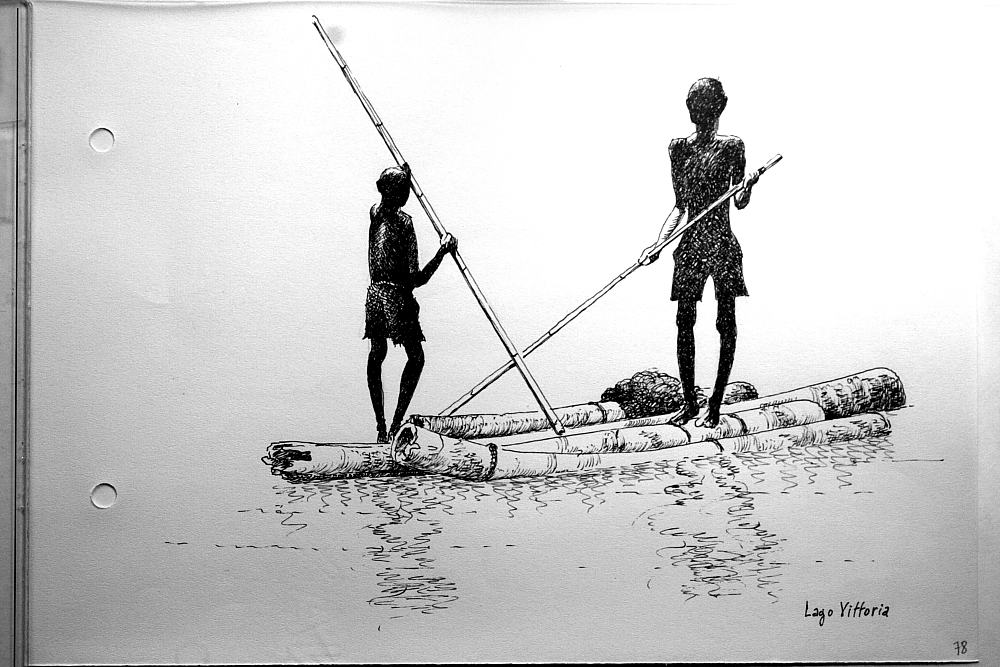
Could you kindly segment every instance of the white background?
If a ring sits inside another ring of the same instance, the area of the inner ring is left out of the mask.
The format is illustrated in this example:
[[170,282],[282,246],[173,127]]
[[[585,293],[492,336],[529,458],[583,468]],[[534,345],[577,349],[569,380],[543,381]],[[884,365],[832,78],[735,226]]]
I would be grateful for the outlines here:
[[[202,522],[211,531],[209,483],[231,457],[256,457],[270,440],[367,441],[374,435],[364,378],[363,303],[366,285],[367,213],[388,154],[309,23],[318,12],[346,57],[514,340],[522,347],[635,259],[673,204],[666,150],[670,138],[690,133],[683,101],[689,83],[702,76],[720,77],[730,98],[720,129],[745,139],[749,169],[782,152],[786,159],[762,179],[749,208],[733,214],[751,296],[738,302],[740,340],[734,376],[775,391],[880,365],[906,376],[934,376],[966,410],[927,435],[975,443],[978,269],[985,229],[996,221],[996,169],[994,8],[857,8],[836,11],[773,6],[284,5],[152,7],[43,3],[34,7],[32,88],[31,519],[34,640],[48,643],[60,633],[44,619],[83,614],[114,562],[117,578],[144,564],[116,559],[113,545],[147,522]],[[593,400],[602,388],[645,365],[675,370],[667,260],[639,272],[528,360],[554,405]],[[453,267],[449,263],[420,293],[428,363],[411,411],[436,413],[504,359],[502,350]],[[512,373],[473,406],[485,410],[529,409],[533,402]],[[88,492],[97,482],[115,483],[123,497],[112,518],[89,505]],[[107,154],[91,150],[87,137],[98,126],[112,129],[117,143]],[[699,340],[714,340],[712,296],[708,296],[699,324]],[[411,201],[424,259],[436,240]],[[699,378],[713,375],[714,351],[699,347]],[[76,656],[77,646],[39,648],[52,661]],[[402,367],[398,351],[387,364],[387,378]],[[973,526],[973,513],[951,519]]]

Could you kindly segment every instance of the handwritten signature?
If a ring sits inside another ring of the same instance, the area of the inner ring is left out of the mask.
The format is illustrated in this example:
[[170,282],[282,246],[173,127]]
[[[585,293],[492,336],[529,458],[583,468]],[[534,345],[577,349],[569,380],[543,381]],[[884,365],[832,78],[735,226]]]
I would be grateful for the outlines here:
[[[865,601],[840,601],[839,606],[839,618],[888,618],[890,609],[889,605],[869,603]],[[837,617],[834,607],[816,606],[811,608],[808,599],[805,604],[804,618],[818,618],[819,627],[822,627],[828,618]]]

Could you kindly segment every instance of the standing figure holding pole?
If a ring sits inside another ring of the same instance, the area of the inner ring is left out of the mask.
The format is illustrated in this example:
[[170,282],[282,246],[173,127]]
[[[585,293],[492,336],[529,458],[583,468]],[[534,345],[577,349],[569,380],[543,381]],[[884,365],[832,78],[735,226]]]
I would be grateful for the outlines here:
[[[561,436],[565,430],[558,417],[524,362],[522,355],[514,346],[465,262],[455,247],[450,252],[461,275],[504,347],[514,367],[518,369],[527,386],[556,434]],[[328,50],[340,68],[345,78],[359,100],[398,165],[402,168],[407,165],[398,148],[368,99],[362,91],[359,84],[317,17],[313,15],[313,24]],[[407,173],[409,185],[435,230],[441,238],[442,245],[446,242],[448,234],[429,201],[407,167]],[[373,404],[375,400],[373,392]]]
[[[671,299],[677,302],[677,358],[685,405],[675,422],[682,424],[696,417],[699,411],[695,383],[695,343],[694,332],[697,310],[708,277],[712,276],[717,302],[716,326],[720,336],[720,352],[717,376],[706,412],[699,425],[713,427],[718,424],[723,395],[734,362],[737,336],[735,297],[748,295],[743,275],[741,248],[730,227],[728,200],[685,232],[673,255],[675,261]],[[740,137],[718,135],[719,119],[728,101],[720,81],[704,77],[692,85],[687,96],[687,106],[695,131],[691,136],[672,140],[669,149],[675,204],[656,241],[641,254],[639,261],[643,265],[655,261],[662,249],[661,241],[669,238],[684,217],[692,218],[708,207],[735,184],[743,182],[745,174],[745,147]],[[737,209],[744,209],[750,201],[752,187],[760,177],[760,170],[751,174],[733,198]]]
[[[402,168],[392,167],[382,172],[376,184],[382,201],[371,208],[369,235],[369,268],[371,281],[366,298],[366,324],[364,337],[372,341],[367,366],[368,387],[376,419],[377,443],[386,443],[402,423],[420,377],[424,362],[422,343],[425,339],[419,321],[419,307],[412,293],[414,289],[427,283],[439,267],[445,255],[457,250],[457,240],[446,232],[436,253],[423,269],[419,269],[417,241],[411,217],[401,209],[408,199],[411,186],[409,166],[404,163]],[[384,397],[381,374],[383,362],[387,356],[389,338],[396,345],[402,345],[408,357],[401,376],[399,395],[391,427],[387,432],[384,411]]]

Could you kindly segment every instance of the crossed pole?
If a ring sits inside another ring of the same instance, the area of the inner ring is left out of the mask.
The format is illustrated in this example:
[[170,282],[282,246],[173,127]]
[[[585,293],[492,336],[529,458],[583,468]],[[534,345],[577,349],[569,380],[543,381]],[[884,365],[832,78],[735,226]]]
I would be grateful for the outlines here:
[[[564,427],[525,364],[521,354],[514,346],[485,296],[473,277],[468,267],[456,248],[451,254],[462,276],[510,357],[510,367],[516,367],[556,434],[561,435],[566,431]],[[313,16],[313,23],[325,45],[337,63],[352,89],[362,104],[397,164],[400,168],[406,162],[395,143],[351,72],[346,62],[328,35],[317,17]],[[421,189],[411,170],[411,188],[438,235],[443,238],[447,231]]]
[[[619,274],[597,292],[567,314],[541,336],[523,350],[523,356],[527,356],[550,339],[557,333],[644,264],[636,262]],[[746,180],[734,185],[724,194],[700,213],[692,218],[654,246],[649,254],[653,256],[657,255],[668,245],[679,238],[684,232],[702,220],[706,215],[731,198],[745,186]],[[498,368],[478,383],[465,394],[448,406],[441,414],[447,416],[452,415],[511,369],[512,365],[509,361]],[[758,176],[768,170],[783,158],[779,154],[772,158],[758,171]]]

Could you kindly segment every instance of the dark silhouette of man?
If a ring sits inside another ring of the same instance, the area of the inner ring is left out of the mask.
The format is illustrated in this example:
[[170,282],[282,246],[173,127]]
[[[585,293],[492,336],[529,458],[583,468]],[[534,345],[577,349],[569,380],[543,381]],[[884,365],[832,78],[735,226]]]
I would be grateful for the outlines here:
[[[716,324],[720,337],[720,352],[717,376],[705,415],[697,424],[712,427],[718,425],[723,395],[734,362],[737,336],[735,309],[736,297],[749,295],[744,281],[741,248],[730,227],[728,201],[718,207],[685,232],[673,255],[675,261],[671,299],[677,302],[677,356],[685,407],[675,422],[682,424],[696,417],[699,411],[695,386],[695,343],[694,332],[697,310],[708,277],[712,277],[718,306]],[[659,253],[652,253],[653,246],[670,235],[684,216],[691,219],[723,195],[733,185],[743,181],[745,169],[745,147],[740,137],[718,135],[719,119],[728,101],[720,81],[704,77],[692,85],[686,97],[690,118],[696,129],[689,137],[671,140],[669,149],[675,206],[663,227],[658,241],[643,251],[639,261],[645,264],[656,260]],[[746,208],[760,173],[755,171],[733,198],[737,209]]]
[[[371,283],[367,292],[365,338],[372,342],[367,365],[368,386],[377,426],[377,442],[385,444],[401,425],[425,364],[422,343],[425,339],[419,321],[419,307],[412,290],[427,283],[439,267],[445,255],[457,250],[457,240],[449,234],[444,235],[434,256],[423,269],[419,269],[417,241],[411,217],[400,209],[407,202],[410,190],[410,169],[405,163],[402,168],[394,167],[384,170],[377,181],[377,186],[382,201],[371,208],[369,235],[369,267]],[[387,355],[389,338],[396,345],[403,346],[408,358],[401,375],[399,395],[391,427],[386,429],[381,371],[383,362]]]

